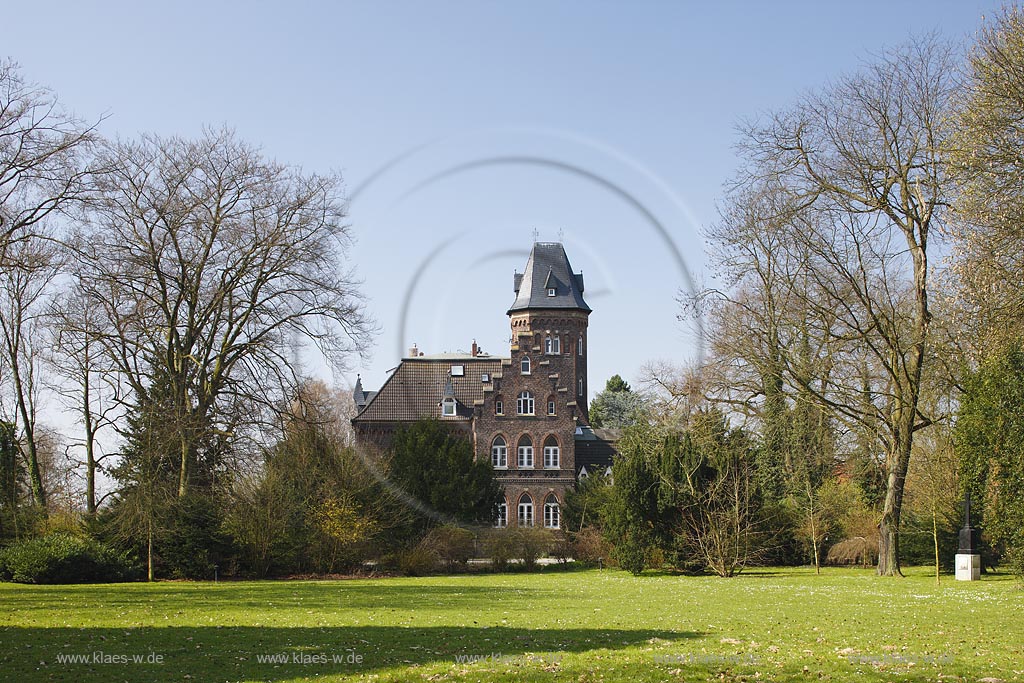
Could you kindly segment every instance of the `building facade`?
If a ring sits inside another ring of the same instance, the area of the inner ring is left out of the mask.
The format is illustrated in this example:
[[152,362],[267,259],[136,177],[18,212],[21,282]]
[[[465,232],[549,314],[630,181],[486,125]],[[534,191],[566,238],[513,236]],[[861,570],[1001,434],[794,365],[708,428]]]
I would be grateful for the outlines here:
[[482,353],[473,342],[471,353],[424,355],[414,346],[377,393],[364,391],[359,380],[354,391],[357,414],[353,421],[357,440],[385,444],[396,427],[424,418],[438,418],[471,440],[477,458],[490,460],[506,497],[495,526],[541,526],[561,529],[561,503],[580,476],[608,473],[615,448],[608,434],[589,428],[587,397],[588,322],[591,310],[584,299],[583,273],[574,273],[561,243],[534,243],[523,273],[514,273],[514,301],[507,311],[511,330],[509,356],[497,357]]

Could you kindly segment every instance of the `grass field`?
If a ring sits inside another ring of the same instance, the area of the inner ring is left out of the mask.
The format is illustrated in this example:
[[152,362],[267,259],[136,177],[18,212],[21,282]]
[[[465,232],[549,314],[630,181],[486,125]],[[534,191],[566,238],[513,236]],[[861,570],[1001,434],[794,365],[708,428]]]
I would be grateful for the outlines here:
[[879,579],[867,570],[829,569],[819,576],[808,570],[767,570],[746,573],[733,579],[646,574],[640,577],[613,570],[343,581],[183,583],[65,586],[0,585],[0,681],[97,681],[297,681],[317,678],[340,681],[732,681],[736,680],[935,681],[1024,680],[1024,595],[1007,576],[995,576],[968,585],[945,577],[938,587],[925,570],[911,571],[907,579]]

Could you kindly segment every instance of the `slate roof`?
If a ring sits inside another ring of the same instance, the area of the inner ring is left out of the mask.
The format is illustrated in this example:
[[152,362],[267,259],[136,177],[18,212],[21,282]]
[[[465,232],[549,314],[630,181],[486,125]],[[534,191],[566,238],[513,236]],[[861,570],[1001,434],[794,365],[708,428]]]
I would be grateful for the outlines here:
[[[592,311],[583,298],[584,282],[582,273],[573,273],[572,268],[562,244],[538,242],[534,244],[523,274],[514,274],[514,287],[516,297],[508,312],[530,309],[576,309],[588,312]],[[547,289],[555,288],[555,296],[548,296]]]
[[371,399],[376,395],[377,391],[365,391],[362,386],[361,379],[357,374],[357,381],[353,390],[353,397],[357,410],[362,410]]
[[605,429],[593,429],[587,426],[582,426],[577,429],[574,439],[575,445],[575,462],[577,474],[585,467],[588,475],[604,474],[607,468],[611,466],[617,453],[616,446],[619,436],[618,431]]
[[[459,354],[445,354],[441,357],[424,356],[403,359],[398,367],[355,417],[352,422],[376,422],[414,421],[426,418],[441,418],[441,402],[446,394],[454,396],[458,403],[456,416],[443,418],[447,420],[471,419],[473,403],[484,399],[484,388],[491,384],[482,382],[481,376],[485,373],[491,376],[502,371],[501,358],[493,356],[475,356]],[[463,365],[465,376],[450,376],[452,365]]]

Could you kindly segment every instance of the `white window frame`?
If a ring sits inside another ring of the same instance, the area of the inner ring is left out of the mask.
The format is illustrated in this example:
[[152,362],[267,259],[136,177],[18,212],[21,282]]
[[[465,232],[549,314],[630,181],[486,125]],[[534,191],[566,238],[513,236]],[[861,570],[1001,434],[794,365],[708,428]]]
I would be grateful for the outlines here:
[[544,527],[551,529],[560,529],[560,506],[557,501],[553,502],[545,502],[544,507]]
[[578,355],[583,356],[584,352],[584,347],[582,334],[579,338],[578,343]]
[[547,291],[547,295],[548,297],[552,297],[556,296],[556,289],[554,288],[548,288]]
[[543,446],[544,468],[547,469],[560,469],[560,448],[557,444],[553,446]]
[[517,446],[517,467],[520,469],[534,469],[534,448],[531,440],[528,445],[524,445],[521,439]]
[[495,528],[506,528],[508,525],[508,507],[507,502],[501,502],[498,507],[498,515],[495,524]]
[[456,402],[454,398],[445,398],[442,402],[442,416],[456,416],[457,413],[456,408]]
[[529,502],[524,502],[524,498],[520,498],[517,508],[517,522],[520,527],[534,527],[534,507],[532,498],[526,497]]
[[560,355],[561,351],[560,350],[560,336],[557,335],[553,337],[553,355]]
[[578,394],[581,398],[584,394],[584,382],[582,378],[581,377],[578,381]]
[[[503,470],[508,468],[508,446],[504,438],[499,435],[492,443],[491,456],[492,454],[492,465],[494,469],[501,469]],[[498,442],[499,438],[501,441],[500,445]]]
[[535,402],[534,395],[529,391],[522,391],[517,398],[517,415],[530,416],[535,415]]
[[551,399],[548,403],[547,416],[556,416],[556,402]]
[[521,375],[531,375],[531,361],[529,356],[525,356],[521,360],[520,369]]

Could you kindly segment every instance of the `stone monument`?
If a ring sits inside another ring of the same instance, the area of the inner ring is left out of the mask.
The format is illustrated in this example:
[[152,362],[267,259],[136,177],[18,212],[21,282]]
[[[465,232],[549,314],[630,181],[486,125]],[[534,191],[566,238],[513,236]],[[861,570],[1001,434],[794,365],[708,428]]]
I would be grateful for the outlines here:
[[980,580],[981,557],[978,548],[979,531],[970,525],[970,493],[965,496],[964,505],[964,525],[959,534],[959,547],[955,560],[955,579],[963,581]]

